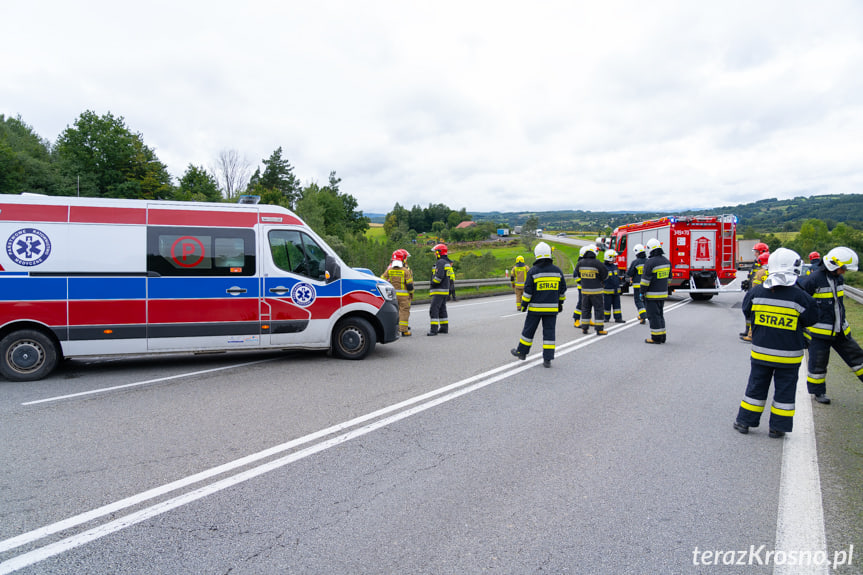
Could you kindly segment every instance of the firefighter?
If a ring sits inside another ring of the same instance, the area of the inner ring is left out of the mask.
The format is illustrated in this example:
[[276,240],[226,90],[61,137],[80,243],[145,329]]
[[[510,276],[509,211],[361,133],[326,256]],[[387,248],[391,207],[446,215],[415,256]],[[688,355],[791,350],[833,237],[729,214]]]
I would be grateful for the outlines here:
[[810,264],[807,270],[805,275],[809,275],[816,269],[821,265],[821,254],[817,251],[812,251],[808,257]]
[[775,384],[769,419],[769,437],[779,438],[792,431],[796,391],[799,368],[804,356],[804,329],[818,320],[817,302],[796,284],[803,265],[797,252],[784,248],[779,248],[769,256],[767,267],[769,274],[762,284],[754,286],[744,297],[743,312],[753,317],[753,345],[750,355],[751,366],[748,384],[733,427],[742,434],[748,433],[750,427],[758,427],[761,415],[765,408],[771,381]]
[[620,277],[618,274],[617,261],[618,254],[614,249],[609,249],[605,251],[603,258],[608,272],[608,275],[604,282],[603,290],[604,308],[604,320],[609,323],[613,314],[615,323],[625,323],[622,317],[620,292],[621,294]]
[[633,298],[640,324],[645,324],[645,311],[643,295],[641,291],[640,283],[643,270],[646,260],[645,247],[641,244],[636,244],[633,249],[635,256],[626,273],[633,290]]
[[[581,281],[576,271],[574,274],[576,290],[577,288],[577,295],[578,293],[576,308],[573,312],[573,317],[574,327],[579,328],[581,325],[581,316],[582,300]],[[582,257],[580,254],[577,259],[576,265],[581,261]]]
[[411,336],[409,322],[411,302],[414,294],[414,289],[412,272],[405,261],[410,254],[405,249],[399,249],[393,252],[391,262],[387,269],[381,277],[392,284],[396,292],[399,314],[399,330],[402,336]]
[[817,251],[812,251],[808,257],[811,266],[816,267],[821,264],[821,254]]
[[448,276],[450,281],[449,286],[449,299],[453,301],[457,300],[456,296],[455,281],[456,278],[453,265],[448,270]]
[[430,320],[430,330],[426,335],[435,336],[439,333],[448,334],[448,318],[446,306],[446,302],[450,292],[450,284],[452,272],[452,263],[447,254],[448,250],[445,244],[441,243],[436,245],[431,249],[435,254],[436,262],[432,272],[429,295],[431,296],[431,303],[429,308]]
[[822,264],[801,282],[803,289],[815,298],[819,314],[817,322],[807,329],[808,355],[807,389],[817,402],[828,405],[831,401],[826,395],[826,377],[831,348],[835,349],[839,355],[849,366],[858,378],[863,382],[863,350],[850,333],[850,326],[847,321],[844,303],[844,275],[847,270],[857,271],[858,267],[858,256],[854,251],[846,247],[836,247],[829,251],[822,260]]
[[[580,279],[582,302],[580,326],[584,334],[588,334],[590,325],[595,327],[596,335],[607,335],[604,325],[603,285],[608,273],[606,266],[597,259],[596,245],[588,245],[581,248],[580,253],[581,259],[577,264],[574,273],[575,277]],[[591,319],[591,309],[594,313]]]
[[[748,292],[754,287],[762,284],[768,273],[768,268],[769,252],[763,252],[756,258],[755,266],[750,273],[750,280]],[[747,342],[752,342],[752,328],[751,317],[744,313],[746,321],[746,332],[740,334],[740,339]]]
[[671,265],[669,260],[665,257],[661,242],[655,238],[650,238],[646,244],[645,248],[648,253],[648,258],[645,262],[641,280],[641,287],[645,300],[645,310],[652,337],[645,339],[645,342],[651,344],[664,344],[666,340],[666,327],[664,317],[664,303],[668,296],[668,283],[671,272]]
[[550,368],[555,352],[556,315],[562,311],[567,287],[563,272],[553,264],[551,249],[547,243],[541,242],[534,248],[535,261],[533,266],[527,271],[520,309],[527,312],[521,336],[517,347],[511,350],[511,354],[523,361],[530,351],[535,333],[540,322],[542,323],[542,350],[544,367]]
[[522,295],[524,291],[524,285],[528,269],[523,256],[520,255],[515,258],[515,264],[510,272],[510,277],[511,285],[515,293],[517,310],[521,310]]

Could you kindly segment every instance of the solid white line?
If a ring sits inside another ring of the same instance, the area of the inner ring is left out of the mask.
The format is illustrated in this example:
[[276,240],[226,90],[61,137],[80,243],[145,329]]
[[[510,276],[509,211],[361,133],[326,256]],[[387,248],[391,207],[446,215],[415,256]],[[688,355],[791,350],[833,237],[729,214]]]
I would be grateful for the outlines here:
[[[822,553],[826,554],[827,550],[813,413],[811,399],[806,386],[806,360],[801,363],[795,400],[794,431],[784,438],[775,547],[777,551],[793,552],[799,556],[801,552]],[[774,564],[774,575],[795,574],[828,574],[828,565],[800,564]]]
[[250,455],[121,500],[58,522],[0,542],[0,553],[37,540],[66,529],[79,525],[196,483],[261,460],[352,427],[450,391],[505,370],[512,369],[512,362],[460,381],[375,411]]
[[204,370],[170,376],[138,382],[98,389],[60,396],[53,397],[22,403],[21,406],[26,406],[57,401],[84,396],[91,395],[151,384],[166,381],[209,373],[272,361],[278,358],[271,358],[269,359],[259,360]]
[[[162,502],[78,534],[12,558],[0,564],[0,575],[4,575],[62,553],[184,505],[203,498],[243,482],[366,434],[504,379],[533,367],[531,362],[513,369],[512,365],[502,366],[510,369],[506,372],[374,422],[281,458],[242,472],[187,493]],[[501,371],[500,367],[490,372]]]
[[[25,545],[59,532],[120,511],[154,498],[255,462],[401,409],[407,409],[278,459],[247,470],[93,528],[89,530],[12,558],[0,564],[0,575],[6,574],[80,546],[145,520],[312,455],[492,384],[534,367],[543,357],[537,353],[532,359],[524,362],[517,360],[463,380],[291,441],[113,503],[43,527],[0,542],[0,553]],[[604,338],[578,338],[559,346],[555,356],[561,356],[603,340]],[[639,325],[636,319],[615,327],[614,332],[622,331]],[[413,407],[409,406],[437,396],[442,396]],[[686,304],[689,300],[670,307],[669,311]]]

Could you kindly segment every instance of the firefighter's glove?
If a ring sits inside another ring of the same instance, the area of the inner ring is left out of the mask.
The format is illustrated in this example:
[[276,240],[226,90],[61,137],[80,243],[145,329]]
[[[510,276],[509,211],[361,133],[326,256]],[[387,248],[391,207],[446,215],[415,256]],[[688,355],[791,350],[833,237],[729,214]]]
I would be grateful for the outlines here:
[[746,279],[741,282],[741,290],[746,291],[750,289],[751,285],[750,279]]
[[558,313],[559,313],[563,311],[563,302],[559,303]]
[[521,306],[520,311],[522,312],[526,312],[528,308],[528,306],[526,303],[522,303]]

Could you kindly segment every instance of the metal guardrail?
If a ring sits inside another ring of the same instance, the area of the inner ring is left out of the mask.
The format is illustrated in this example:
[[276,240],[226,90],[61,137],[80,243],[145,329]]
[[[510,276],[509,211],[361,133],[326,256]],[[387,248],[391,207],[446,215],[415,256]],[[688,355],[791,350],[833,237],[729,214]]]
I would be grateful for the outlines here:
[[844,292],[852,298],[855,301],[859,303],[863,303],[863,290],[862,290],[846,285],[844,287]]
[[[494,286],[498,285],[505,286],[509,286],[510,282],[509,278],[492,278],[490,279],[476,279],[456,280],[455,285],[457,289],[465,287],[473,287]],[[431,282],[425,281],[418,282],[414,281],[414,288],[418,290],[428,290]]]

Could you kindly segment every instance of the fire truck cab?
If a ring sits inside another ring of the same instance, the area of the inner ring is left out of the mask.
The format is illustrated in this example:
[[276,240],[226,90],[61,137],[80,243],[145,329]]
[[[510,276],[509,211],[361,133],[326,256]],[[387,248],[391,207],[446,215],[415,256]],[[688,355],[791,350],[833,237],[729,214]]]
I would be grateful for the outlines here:
[[676,290],[688,291],[692,300],[708,300],[736,278],[736,233],[737,217],[733,215],[670,217],[619,226],[612,232],[611,243],[618,253],[618,273],[624,276],[634,254],[631,249],[637,244],[645,245],[649,239],[656,238],[661,242],[666,256],[672,264],[672,274],[669,284],[669,293]]

